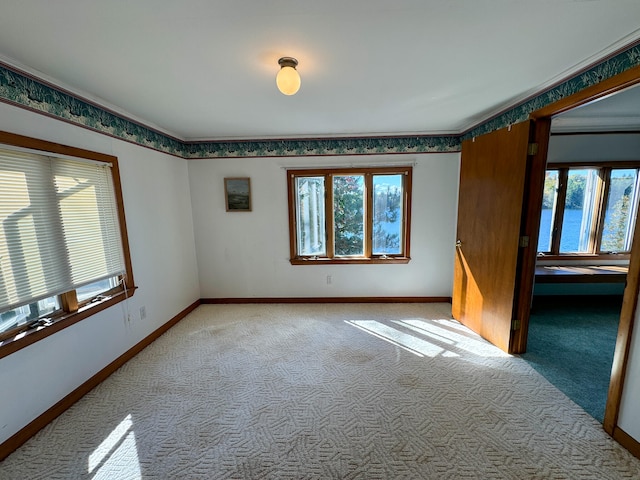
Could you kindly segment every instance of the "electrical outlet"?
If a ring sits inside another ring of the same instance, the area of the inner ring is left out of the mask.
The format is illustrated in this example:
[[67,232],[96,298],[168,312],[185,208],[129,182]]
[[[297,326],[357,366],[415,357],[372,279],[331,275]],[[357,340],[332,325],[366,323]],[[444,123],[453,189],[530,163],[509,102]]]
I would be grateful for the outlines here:
[[140,319],[142,320],[146,319],[146,306],[141,306],[140,309]]
[[326,280],[327,285],[331,285],[332,283],[332,277],[331,275],[327,275]]

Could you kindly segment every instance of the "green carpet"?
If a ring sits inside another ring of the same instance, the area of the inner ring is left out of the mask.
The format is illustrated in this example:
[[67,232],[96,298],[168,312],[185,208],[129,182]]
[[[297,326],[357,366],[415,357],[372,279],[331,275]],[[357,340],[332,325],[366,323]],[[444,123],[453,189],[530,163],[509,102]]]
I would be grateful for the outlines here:
[[548,296],[534,298],[530,321],[527,351],[522,358],[588,413],[601,422],[603,421],[622,300],[622,297],[575,297]]

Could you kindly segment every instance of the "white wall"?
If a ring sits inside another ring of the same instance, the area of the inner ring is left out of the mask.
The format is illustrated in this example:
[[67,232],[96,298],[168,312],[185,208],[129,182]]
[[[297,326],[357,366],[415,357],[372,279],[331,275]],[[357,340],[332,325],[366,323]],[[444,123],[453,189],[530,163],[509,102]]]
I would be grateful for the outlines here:
[[551,135],[549,144],[548,157],[548,163],[562,162],[611,161],[640,160],[640,134],[625,133],[627,134],[605,134],[561,135]]
[[[430,154],[422,155],[343,157],[229,159],[223,160],[189,160],[189,169],[201,294],[202,298],[393,296],[451,296],[457,201],[459,154]],[[395,164],[409,164],[414,162],[413,183],[411,247],[411,262],[403,265],[290,265],[289,260],[289,238],[286,167],[311,167]],[[224,199],[224,177],[251,177],[253,211],[246,213],[226,213]],[[332,276],[332,285],[327,285],[327,274]]]
[[[0,103],[0,130],[29,136],[118,156],[135,283],[139,288],[129,301],[121,303],[0,360],[0,442],[4,441],[134,345],[199,298],[198,281],[188,180],[187,161],[147,149],[56,120]],[[139,311],[141,305],[146,307],[147,318],[141,321]],[[129,323],[124,320],[127,307],[134,319]]]

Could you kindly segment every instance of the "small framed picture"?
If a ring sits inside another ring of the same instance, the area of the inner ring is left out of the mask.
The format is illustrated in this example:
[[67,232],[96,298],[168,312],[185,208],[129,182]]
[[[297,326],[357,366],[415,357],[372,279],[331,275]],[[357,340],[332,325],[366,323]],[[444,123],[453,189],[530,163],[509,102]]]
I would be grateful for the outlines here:
[[229,212],[251,212],[251,201],[250,178],[246,177],[246,178],[224,178],[226,211]]

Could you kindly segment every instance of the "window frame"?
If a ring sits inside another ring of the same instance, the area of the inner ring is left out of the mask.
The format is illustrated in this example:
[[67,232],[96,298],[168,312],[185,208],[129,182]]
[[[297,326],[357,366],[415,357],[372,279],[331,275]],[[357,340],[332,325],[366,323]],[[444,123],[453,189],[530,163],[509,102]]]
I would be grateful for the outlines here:
[[[399,166],[369,167],[327,168],[297,169],[287,169],[288,201],[290,252],[290,264],[295,265],[359,264],[407,264],[410,260],[411,204],[412,192],[412,175],[413,167],[405,165]],[[335,236],[333,216],[333,184],[332,179],[334,175],[364,175],[365,204],[364,213],[365,218],[364,233],[364,256],[335,256],[334,251]],[[396,175],[403,174],[403,193],[402,206],[403,210],[402,227],[403,240],[401,254],[372,254],[373,234],[373,175]],[[327,247],[326,256],[304,255],[298,255],[296,188],[296,177],[324,176],[325,186],[324,206],[325,210],[325,243]],[[332,185],[329,190],[326,185]]]
[[[558,185],[555,209],[552,216],[550,250],[536,252],[539,258],[547,260],[629,260],[631,251],[612,252],[600,250],[601,246],[608,200],[611,182],[611,171],[622,169],[640,169],[640,161],[594,161],[590,162],[566,162],[548,163],[545,171],[558,171]],[[585,169],[597,169],[598,183],[595,194],[596,198],[593,207],[593,220],[591,226],[588,252],[561,252],[560,248],[567,191],[568,175],[570,170],[582,170]]]
[[124,260],[125,274],[121,276],[119,285],[96,296],[78,303],[76,289],[59,295],[60,309],[32,324],[21,325],[0,334],[0,359],[106,309],[133,296],[137,287],[135,286],[127,231],[119,169],[117,157],[101,153],[55,143],[21,135],[0,131],[0,145],[23,148],[51,155],[62,155],[101,162],[110,164],[118,219],[120,228],[120,237]]

